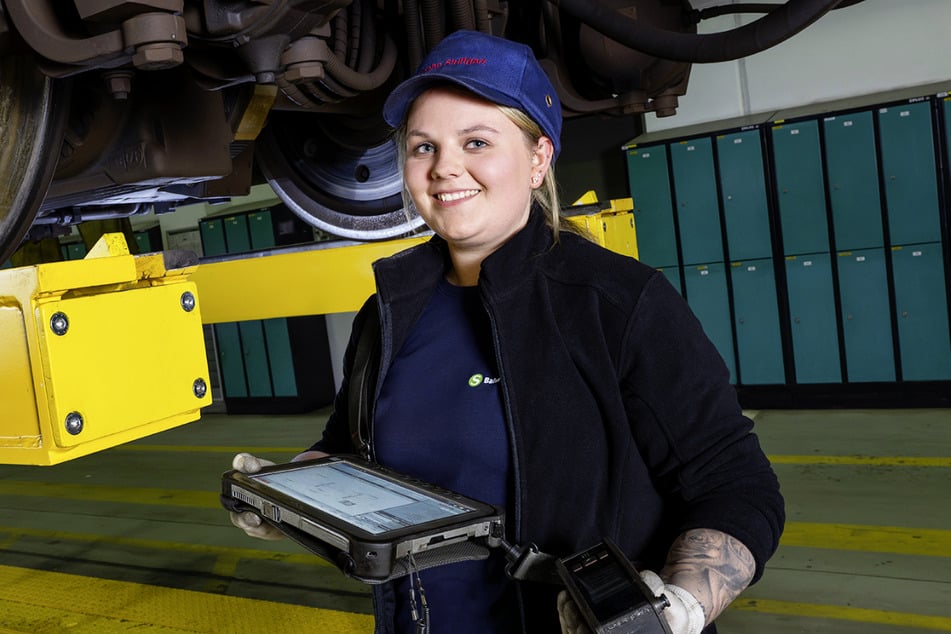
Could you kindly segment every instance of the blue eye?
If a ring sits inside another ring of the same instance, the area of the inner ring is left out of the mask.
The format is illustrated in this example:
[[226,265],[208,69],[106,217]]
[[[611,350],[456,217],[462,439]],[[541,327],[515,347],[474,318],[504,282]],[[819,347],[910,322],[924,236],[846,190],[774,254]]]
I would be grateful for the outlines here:
[[488,146],[487,142],[481,139],[473,139],[467,142],[466,146],[472,148],[477,149]]
[[432,143],[424,142],[426,143],[421,143],[414,147],[412,151],[413,154],[423,154],[432,153],[435,149]]

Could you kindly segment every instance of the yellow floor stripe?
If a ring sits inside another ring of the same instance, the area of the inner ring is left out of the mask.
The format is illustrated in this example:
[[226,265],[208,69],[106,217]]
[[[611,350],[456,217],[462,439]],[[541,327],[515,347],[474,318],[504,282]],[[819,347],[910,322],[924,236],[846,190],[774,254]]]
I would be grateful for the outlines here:
[[113,447],[110,451],[166,452],[173,453],[224,453],[235,454],[244,452],[264,457],[276,454],[288,454],[293,457],[307,448],[303,446],[293,447],[272,447],[224,446],[169,445],[129,444]]
[[5,566],[0,566],[0,613],[9,632],[36,634],[57,634],[66,631],[76,634],[108,634],[132,632],[260,634],[264,632],[271,634],[310,632],[333,632],[337,634],[369,634],[373,628],[373,618],[367,615],[191,591]]
[[789,522],[786,526],[780,542],[782,546],[795,546],[843,550],[849,550],[938,557],[951,557],[951,530],[882,526]]
[[832,455],[769,455],[769,460],[774,464],[819,465],[848,466],[846,465],[867,466],[927,467],[951,468],[951,458],[945,457],[882,456],[864,456],[856,455],[852,456]]
[[173,551],[215,555],[224,558],[274,561],[302,565],[332,565],[311,554],[297,554],[249,548],[232,548],[219,546],[122,537],[97,534],[86,534],[47,530],[0,526],[0,533],[11,535],[2,543],[7,544],[22,536],[78,542],[98,542],[121,546],[164,551]]
[[139,504],[209,508],[221,508],[218,491],[196,491],[188,490],[108,486],[102,485],[0,480],[0,495],[22,495],[36,497],[83,500],[83,501],[112,502],[127,504]]
[[874,624],[902,626],[908,628],[917,628],[936,631],[951,631],[951,618],[947,617],[915,614],[851,607],[769,600],[741,598],[732,604],[731,610],[743,611],[808,618],[841,620]]

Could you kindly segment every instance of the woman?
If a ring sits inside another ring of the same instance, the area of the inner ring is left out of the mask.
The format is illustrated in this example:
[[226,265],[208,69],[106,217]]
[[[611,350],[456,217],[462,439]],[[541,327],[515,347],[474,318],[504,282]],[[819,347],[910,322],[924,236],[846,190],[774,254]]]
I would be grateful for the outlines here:
[[[345,362],[345,380],[321,441],[297,458],[354,451],[348,420],[347,394],[357,340],[373,310],[379,313],[379,373],[370,400],[369,457],[392,468],[505,508],[508,542],[537,544],[542,551],[564,557],[609,538],[621,547],[659,595],[664,592],[672,605],[663,613],[676,634],[714,632],[713,620],[748,584],[758,578],[777,545],[785,515],[777,481],[736,400],[725,365],[680,296],[656,271],[560,229],[553,163],[560,149],[561,111],[555,91],[527,46],[466,30],[451,34],[428,55],[417,74],[397,87],[384,105],[384,118],[397,129],[406,192],[436,236],[430,241],[374,264],[378,292],[358,314]],[[433,632],[549,632],[579,630],[577,609],[557,587],[507,580],[500,553],[483,562],[465,562],[421,572]],[[375,590],[377,632],[413,632],[422,603],[405,578]],[[254,469],[254,458],[238,456],[236,468]],[[254,516],[235,520],[254,533]]]

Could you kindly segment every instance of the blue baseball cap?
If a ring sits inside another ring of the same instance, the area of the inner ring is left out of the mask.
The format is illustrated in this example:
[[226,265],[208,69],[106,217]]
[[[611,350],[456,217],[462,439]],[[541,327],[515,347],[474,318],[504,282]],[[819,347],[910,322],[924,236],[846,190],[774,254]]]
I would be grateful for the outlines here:
[[524,112],[538,124],[544,135],[550,138],[554,146],[554,157],[558,157],[561,147],[562,112],[559,99],[549,79],[537,61],[530,47],[513,41],[471,30],[454,31],[433,48],[422,62],[415,75],[400,83],[388,97],[383,108],[383,115],[386,122],[393,127],[401,125],[415,99],[434,85],[447,82],[459,85],[479,96],[495,103],[516,108]]

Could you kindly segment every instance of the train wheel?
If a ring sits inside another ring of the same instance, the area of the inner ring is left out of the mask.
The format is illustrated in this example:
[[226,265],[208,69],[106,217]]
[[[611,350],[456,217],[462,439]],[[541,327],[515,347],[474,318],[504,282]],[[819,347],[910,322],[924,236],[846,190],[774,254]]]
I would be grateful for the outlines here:
[[410,234],[423,224],[418,215],[404,213],[396,145],[376,123],[345,116],[284,112],[272,117],[258,142],[256,153],[262,171],[277,194],[292,211],[312,225],[332,235],[357,240],[382,240]]
[[67,84],[59,80],[52,80],[41,73],[30,57],[15,55],[0,60],[0,176],[0,263],[6,261],[17,248],[29,228],[46,193],[60,155],[68,110]]

